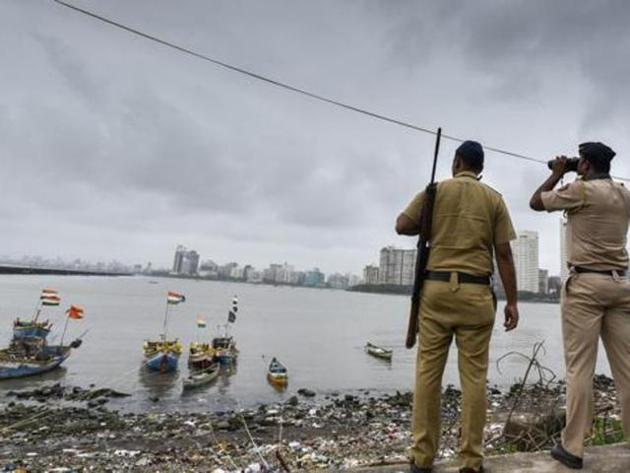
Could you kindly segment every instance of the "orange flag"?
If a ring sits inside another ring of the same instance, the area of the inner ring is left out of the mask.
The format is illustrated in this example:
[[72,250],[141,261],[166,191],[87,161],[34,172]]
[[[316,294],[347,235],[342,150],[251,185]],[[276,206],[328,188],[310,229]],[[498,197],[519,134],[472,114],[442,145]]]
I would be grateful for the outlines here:
[[84,309],[80,307],[75,305],[71,305],[69,309],[66,312],[69,318],[74,319],[82,319],[84,315]]

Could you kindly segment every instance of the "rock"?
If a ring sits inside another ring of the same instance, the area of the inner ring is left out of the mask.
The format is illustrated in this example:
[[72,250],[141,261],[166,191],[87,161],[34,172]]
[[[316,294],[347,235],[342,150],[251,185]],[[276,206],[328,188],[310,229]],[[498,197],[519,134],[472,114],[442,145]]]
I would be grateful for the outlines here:
[[299,401],[298,400],[297,396],[293,395],[295,396],[291,396],[287,402],[288,405],[293,406],[297,406]]
[[298,394],[303,396],[306,397],[313,397],[317,394],[314,391],[306,388],[299,388],[297,392]]

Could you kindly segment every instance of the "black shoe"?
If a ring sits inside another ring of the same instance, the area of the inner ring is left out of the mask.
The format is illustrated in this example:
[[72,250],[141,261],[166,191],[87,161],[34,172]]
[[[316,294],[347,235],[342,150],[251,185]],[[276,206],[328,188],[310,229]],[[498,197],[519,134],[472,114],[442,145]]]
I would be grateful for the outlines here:
[[550,452],[552,457],[556,460],[568,467],[572,469],[583,469],[583,459],[574,455],[569,452],[565,450],[561,443],[558,443]]
[[485,470],[484,469],[482,465],[478,470],[476,470],[470,467],[464,467],[459,469],[459,473],[484,473]]
[[410,469],[410,473],[432,473],[433,470],[432,467],[420,467],[412,463]]

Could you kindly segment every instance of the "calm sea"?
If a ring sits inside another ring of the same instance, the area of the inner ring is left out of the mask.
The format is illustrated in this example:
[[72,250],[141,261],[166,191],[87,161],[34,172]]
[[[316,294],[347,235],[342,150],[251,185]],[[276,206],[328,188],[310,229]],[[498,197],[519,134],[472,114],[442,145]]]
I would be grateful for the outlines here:
[[[59,341],[64,322],[63,312],[71,303],[85,307],[85,319],[69,322],[66,341],[89,329],[83,344],[67,361],[62,369],[44,376],[1,382],[0,393],[10,389],[31,388],[53,381],[85,387],[91,384],[131,393],[132,397],[116,406],[134,410],[223,410],[285,400],[301,388],[313,388],[320,396],[336,392],[355,392],[366,389],[374,393],[412,389],[415,352],[403,348],[409,302],[407,297],[346,292],[335,290],[296,288],[160,278],[120,277],[0,276],[0,344],[6,345],[11,336],[11,322],[17,316],[30,317],[43,287],[57,289],[62,299],[61,307],[45,309],[45,316],[56,323],[48,341]],[[237,368],[231,373],[223,373],[215,383],[182,396],[182,379],[186,373],[186,354],[181,357],[179,372],[171,376],[148,373],[142,368],[142,342],[148,338],[156,338],[162,329],[166,294],[170,290],[186,294],[187,302],[170,308],[168,325],[169,335],[179,337],[186,345],[191,341],[210,338],[226,320],[233,296],[239,299],[238,319],[231,329],[240,350]],[[563,368],[559,305],[543,304],[521,304],[521,326],[511,334],[502,331],[500,311],[491,346],[490,382],[502,386],[509,385],[523,375],[528,362],[517,356],[507,358],[498,367],[496,361],[511,350],[531,354],[534,342],[545,341],[546,353],[540,356],[541,363],[562,376]],[[289,369],[290,382],[286,391],[278,392],[266,382],[266,369],[271,356],[277,356]],[[367,340],[394,349],[393,361],[389,363],[370,357],[363,352]],[[454,348],[447,364],[444,382],[459,385]],[[610,373],[601,349],[597,372]],[[197,316],[207,319],[208,327],[204,330],[196,327]]]

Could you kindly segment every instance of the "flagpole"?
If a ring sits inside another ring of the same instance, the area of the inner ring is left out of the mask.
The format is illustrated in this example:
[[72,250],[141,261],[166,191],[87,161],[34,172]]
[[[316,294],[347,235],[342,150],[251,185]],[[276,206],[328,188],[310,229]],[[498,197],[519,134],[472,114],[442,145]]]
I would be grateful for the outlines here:
[[68,311],[66,311],[66,319],[60,343],[60,346],[63,347],[63,342],[67,328],[68,322],[70,317],[69,316]]
[[35,316],[33,320],[36,323],[40,314],[41,310],[40,305],[41,307],[41,296],[37,303],[35,309]]
[[168,297],[167,298],[165,312],[163,327],[163,340],[166,341],[167,329],[167,318],[169,306]]

